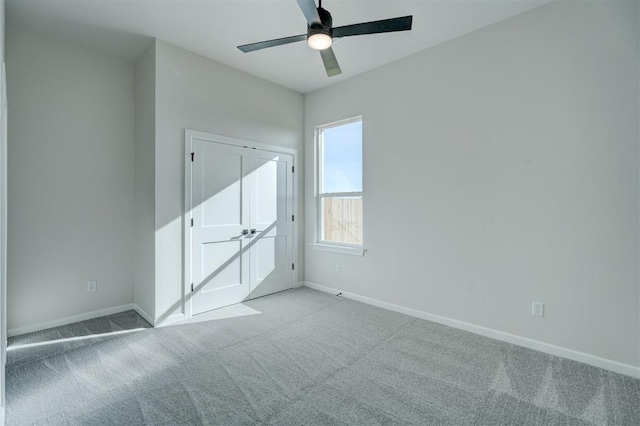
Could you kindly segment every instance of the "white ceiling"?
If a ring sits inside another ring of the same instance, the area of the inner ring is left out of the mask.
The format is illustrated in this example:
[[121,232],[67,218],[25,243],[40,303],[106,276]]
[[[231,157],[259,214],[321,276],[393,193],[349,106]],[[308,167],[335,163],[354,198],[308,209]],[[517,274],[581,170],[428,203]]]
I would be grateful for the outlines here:
[[343,74],[331,78],[327,77],[319,54],[301,42],[243,54],[235,46],[259,41],[306,33],[306,21],[295,0],[14,0],[6,0],[7,25],[21,25],[40,33],[77,41],[86,45],[101,49],[131,61],[137,59],[150,43],[152,38],[157,38],[238,69],[300,92],[307,93],[364,72],[549,2],[550,0],[392,0],[385,1],[365,0],[323,0],[323,7],[332,13],[334,27],[413,14],[413,31],[342,38],[334,44],[334,51],[342,69]]

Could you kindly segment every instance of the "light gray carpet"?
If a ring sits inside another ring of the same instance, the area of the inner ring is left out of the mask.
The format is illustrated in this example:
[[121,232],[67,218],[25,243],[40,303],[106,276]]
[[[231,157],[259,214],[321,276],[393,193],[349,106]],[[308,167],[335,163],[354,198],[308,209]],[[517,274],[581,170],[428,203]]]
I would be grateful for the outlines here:
[[11,348],[7,355],[7,363],[11,364],[23,362],[29,362],[41,358],[103,341],[112,338],[116,335],[143,328],[152,328],[150,324],[133,310],[125,312],[35,332],[9,338],[7,347]]
[[138,331],[55,353],[28,355],[12,360],[7,369],[7,424],[100,425],[282,424],[287,425],[339,424],[560,425],[640,425],[640,381],[635,379],[425,321],[303,288],[280,293],[216,311],[209,321]]

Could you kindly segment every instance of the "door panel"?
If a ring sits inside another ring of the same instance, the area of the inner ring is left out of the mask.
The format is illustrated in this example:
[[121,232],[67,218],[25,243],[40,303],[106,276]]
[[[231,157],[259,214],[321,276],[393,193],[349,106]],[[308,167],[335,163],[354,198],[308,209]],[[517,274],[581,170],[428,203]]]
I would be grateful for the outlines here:
[[275,255],[276,257],[275,238],[266,238],[262,237],[257,243],[254,249],[256,252],[256,280],[261,281],[268,277],[276,268],[276,262]]
[[265,295],[292,288],[293,287],[291,263],[288,253],[290,253],[289,243],[289,239],[287,235],[279,235],[281,236],[261,237],[251,249],[252,274],[251,275],[251,298],[261,297]]
[[202,190],[202,226],[240,225],[242,221],[242,154],[202,151],[202,164],[207,166],[202,168],[202,173],[200,177]]
[[278,161],[270,161],[260,160],[257,162],[256,179],[256,208],[257,212],[256,217],[258,227],[262,225],[272,223],[278,220],[277,198],[278,194]]
[[[219,289],[242,285],[241,262],[241,256],[237,256],[241,251],[242,242],[238,241],[224,241],[222,242],[207,243],[202,245],[202,260],[201,264],[202,270],[202,277],[205,277],[201,293],[207,293]],[[208,281],[206,277],[211,277]]]
[[292,180],[290,171],[292,163],[292,157],[288,155],[263,151],[256,151],[252,161],[255,167],[254,178],[251,182],[251,199],[252,203],[251,216],[252,226],[257,232],[250,251],[251,267],[251,298],[257,297],[291,288],[293,284],[291,265],[292,253],[292,218],[290,213],[291,207]]
[[196,139],[192,139],[192,151],[195,155],[191,167],[192,180],[191,213],[194,222],[191,231],[191,267],[194,289],[191,295],[192,314],[196,314],[293,287],[292,258],[292,203],[293,185],[291,169],[293,157],[289,155],[245,148]]
[[243,238],[242,230],[248,228],[250,219],[247,207],[249,202],[245,173],[249,166],[249,162],[241,148],[193,139],[192,148],[195,155],[192,165],[192,265],[193,291],[191,297],[192,313],[196,314],[243,301],[249,296],[250,288],[249,254],[246,249],[249,241]]

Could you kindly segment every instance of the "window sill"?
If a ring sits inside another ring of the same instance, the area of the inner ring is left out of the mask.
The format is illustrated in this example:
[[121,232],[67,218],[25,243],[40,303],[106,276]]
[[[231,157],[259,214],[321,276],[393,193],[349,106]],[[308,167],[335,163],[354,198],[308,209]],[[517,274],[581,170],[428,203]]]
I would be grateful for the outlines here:
[[350,255],[363,257],[366,250],[360,247],[351,247],[335,245],[319,243],[311,243],[310,245],[313,249],[317,250]]

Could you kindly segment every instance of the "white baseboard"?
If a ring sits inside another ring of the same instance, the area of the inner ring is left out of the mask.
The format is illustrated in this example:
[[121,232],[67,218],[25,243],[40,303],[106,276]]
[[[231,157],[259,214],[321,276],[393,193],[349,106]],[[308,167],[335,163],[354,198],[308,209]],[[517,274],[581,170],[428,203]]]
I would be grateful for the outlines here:
[[133,302],[132,306],[135,311],[150,324],[154,326],[154,318],[136,304],[134,303]]
[[438,323],[477,334],[539,351],[553,355],[573,360],[636,378],[640,378],[640,367],[637,367],[566,348],[527,338],[476,325],[469,323],[397,305],[375,299],[346,292],[333,288],[309,282],[303,282],[304,286],[327,293],[335,294],[342,293],[343,297],[378,307]]
[[[10,337],[47,329],[77,322],[114,314],[131,310],[135,310],[140,313],[141,309],[132,303],[86,313],[48,321],[38,323],[22,327],[14,328],[7,330],[8,337]],[[148,322],[149,320],[145,316],[141,314]]]

